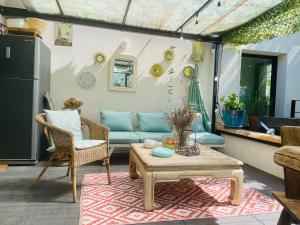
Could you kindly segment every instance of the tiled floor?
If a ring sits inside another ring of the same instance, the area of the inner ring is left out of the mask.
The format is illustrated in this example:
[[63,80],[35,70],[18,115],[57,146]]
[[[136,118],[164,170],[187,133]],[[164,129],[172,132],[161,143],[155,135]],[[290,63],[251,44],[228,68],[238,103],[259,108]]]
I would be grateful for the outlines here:
[[[0,171],[0,225],[77,225],[79,218],[79,203],[71,203],[72,199],[70,177],[65,177],[66,171],[66,167],[53,167],[48,170],[36,188],[30,188],[33,178],[40,172],[42,164],[36,166],[10,166],[4,171]],[[277,212],[276,214],[270,214],[250,216],[242,216],[226,218],[217,218],[185,221],[169,222],[151,223],[151,225],[214,225],[218,224],[243,225],[276,225],[279,215]],[[283,181],[249,166],[245,166],[246,181],[248,185],[253,187],[265,194],[270,196],[272,191],[280,191],[284,190]],[[112,171],[128,171],[128,154],[115,154],[112,159]],[[104,172],[105,170],[102,166],[94,165],[81,167],[78,171],[78,197],[80,194],[80,186],[85,173]]]

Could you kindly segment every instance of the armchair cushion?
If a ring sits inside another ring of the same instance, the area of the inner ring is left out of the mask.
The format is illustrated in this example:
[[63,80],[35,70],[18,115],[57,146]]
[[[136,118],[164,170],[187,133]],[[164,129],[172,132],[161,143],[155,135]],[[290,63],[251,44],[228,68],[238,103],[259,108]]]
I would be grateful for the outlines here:
[[130,112],[118,112],[114,111],[102,110],[100,113],[101,121],[105,126],[109,127],[111,131],[133,131],[132,120],[132,113]]
[[88,140],[79,140],[75,141],[75,148],[79,150],[86,149],[94,147],[99,146],[105,143],[105,140],[92,140],[86,139]]
[[145,132],[170,132],[171,130],[168,122],[168,118],[167,113],[159,112],[155,112],[157,113],[137,113],[137,118],[139,129],[140,131]]
[[48,122],[57,127],[65,130],[72,133],[74,136],[74,140],[82,140],[83,136],[81,128],[81,123],[80,116],[77,110],[67,111],[58,111],[48,110],[44,110],[46,114],[46,118]]

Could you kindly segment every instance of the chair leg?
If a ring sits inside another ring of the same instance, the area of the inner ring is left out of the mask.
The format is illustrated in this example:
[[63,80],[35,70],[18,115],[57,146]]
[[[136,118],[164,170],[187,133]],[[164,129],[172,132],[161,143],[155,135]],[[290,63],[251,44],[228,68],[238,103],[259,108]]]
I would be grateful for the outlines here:
[[32,187],[35,187],[39,181],[42,177],[46,170],[48,169],[49,165],[50,164],[46,164],[42,171],[41,172],[38,176],[37,178],[36,176],[36,180],[35,178],[32,183]]
[[67,176],[71,175],[70,174],[70,169],[71,165],[69,163],[66,175]]
[[107,173],[108,184],[110,185],[111,183],[110,166],[109,158],[105,159],[104,161]]
[[76,167],[72,166],[71,167],[71,177],[72,181],[73,195],[73,202],[76,203],[77,201],[77,197],[76,182]]

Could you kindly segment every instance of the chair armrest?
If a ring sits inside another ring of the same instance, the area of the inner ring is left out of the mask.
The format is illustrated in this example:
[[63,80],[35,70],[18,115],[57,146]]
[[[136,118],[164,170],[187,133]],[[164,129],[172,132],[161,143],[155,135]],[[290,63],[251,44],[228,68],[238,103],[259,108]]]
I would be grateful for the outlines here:
[[49,126],[51,127],[48,127],[50,133],[54,144],[57,151],[61,151],[60,150],[64,151],[68,151],[72,152],[73,150],[75,151],[74,137],[72,133],[54,126]]
[[300,127],[292,126],[282,126],[281,129],[281,134],[282,144],[285,145],[296,146],[300,146]]
[[109,128],[103,125],[92,121],[86,118],[81,116],[81,122],[86,125],[87,125],[89,129],[89,133],[90,139],[102,140],[106,140],[107,143],[109,143]]

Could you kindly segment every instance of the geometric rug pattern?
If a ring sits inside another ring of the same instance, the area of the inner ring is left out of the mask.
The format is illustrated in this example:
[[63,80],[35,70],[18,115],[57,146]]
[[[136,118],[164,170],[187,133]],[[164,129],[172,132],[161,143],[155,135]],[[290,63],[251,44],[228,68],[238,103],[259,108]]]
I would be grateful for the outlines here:
[[210,178],[202,178],[184,179],[179,182],[165,183],[158,183],[155,187],[155,201],[156,209],[152,212],[148,212],[144,211],[143,202],[143,182],[142,178],[130,180],[128,172],[112,173],[112,184],[107,186],[107,178],[106,173],[87,174],[84,178],[82,186],[81,201],[81,213],[80,224],[85,225],[115,225],[153,222],[164,221],[185,220],[202,218],[221,217],[280,212],[282,208],[280,204],[275,200],[258,192],[255,190],[244,185],[242,205],[237,206],[233,206],[228,203],[228,198],[230,190],[230,179],[217,180]]

